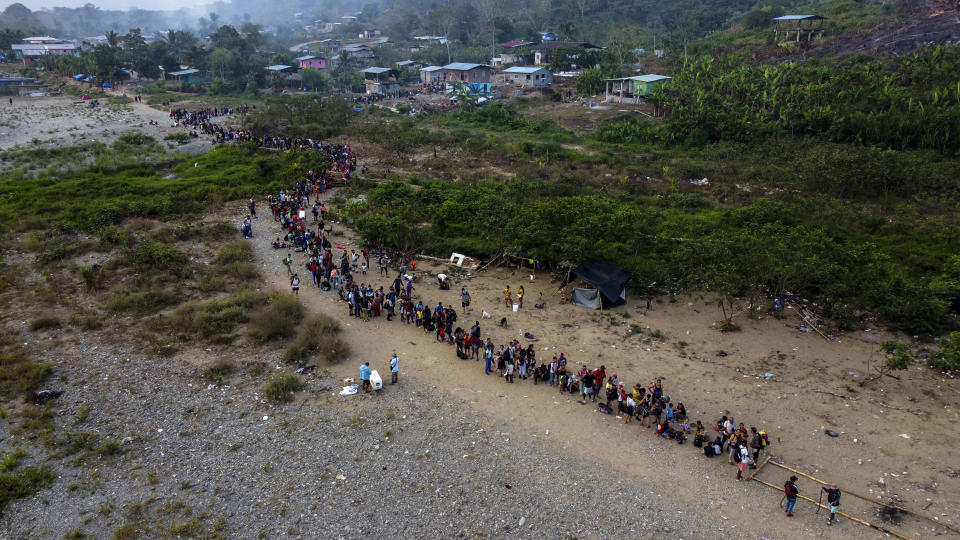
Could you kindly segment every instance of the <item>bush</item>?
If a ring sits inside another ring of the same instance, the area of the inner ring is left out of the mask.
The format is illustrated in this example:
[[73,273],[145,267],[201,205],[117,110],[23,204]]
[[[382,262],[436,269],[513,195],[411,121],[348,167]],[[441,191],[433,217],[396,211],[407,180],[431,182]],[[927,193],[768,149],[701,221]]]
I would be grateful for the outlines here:
[[938,342],[940,349],[938,352],[931,356],[930,365],[936,369],[945,370],[960,370],[960,332],[951,332],[949,335],[941,337]]
[[343,360],[349,353],[349,345],[336,335],[340,328],[339,322],[326,315],[317,315],[309,318],[301,327],[296,338],[285,351],[284,360],[288,362],[299,362],[306,359],[313,353],[319,353],[326,362],[333,363]]
[[49,376],[52,370],[49,363],[40,363],[29,360],[21,348],[17,347],[10,350],[0,352],[0,397],[11,399],[21,395],[25,401],[32,400],[34,392],[38,390]]
[[204,369],[204,378],[211,383],[222,384],[225,378],[232,374],[235,368],[235,365],[233,361],[228,359],[222,359]]
[[906,369],[910,366],[911,360],[910,349],[908,345],[895,339],[885,341],[881,343],[880,348],[886,357],[886,368],[893,370],[902,370]]
[[131,254],[131,262],[140,269],[151,269],[175,271],[181,270],[183,265],[187,262],[187,256],[173,245],[155,241],[146,240],[140,242],[136,247]]
[[295,374],[277,374],[272,377],[262,389],[264,396],[270,401],[275,403],[291,401],[294,392],[301,390],[305,384],[301,377]]
[[179,330],[199,335],[206,338],[220,334],[231,333],[240,324],[246,323],[250,318],[249,314],[252,308],[263,301],[263,296],[252,291],[243,291],[224,298],[207,302],[189,302],[180,306],[171,313],[170,318],[172,325]]
[[144,315],[156,312],[179,303],[181,298],[177,293],[164,290],[155,290],[144,292],[136,292],[128,290],[124,290],[106,301],[103,305],[104,309],[110,312],[129,312],[135,315]]
[[251,243],[244,241],[236,241],[225,244],[218,250],[213,260],[213,264],[218,264],[225,265],[233,263],[249,262],[253,261],[253,249]]
[[86,331],[99,329],[103,326],[103,322],[99,316],[95,313],[72,313],[68,320],[68,324],[73,327],[79,328]]
[[30,322],[29,327],[30,331],[35,331],[47,329],[60,328],[62,325],[62,321],[58,318],[54,316],[42,316]]
[[259,273],[255,266],[251,263],[247,262],[233,262],[223,267],[223,272],[226,276],[238,281],[250,280],[258,277]]
[[2,512],[6,505],[17,499],[27,497],[52,484],[56,476],[49,466],[45,465],[27,467],[15,473],[0,473],[0,512]]
[[275,293],[270,296],[269,302],[266,307],[253,315],[250,321],[248,334],[251,340],[256,343],[263,343],[272,340],[286,338],[292,335],[303,317],[304,309],[297,299],[291,293]]
[[176,142],[179,144],[185,144],[190,141],[190,137],[188,133],[184,132],[175,132],[165,136],[163,140]]

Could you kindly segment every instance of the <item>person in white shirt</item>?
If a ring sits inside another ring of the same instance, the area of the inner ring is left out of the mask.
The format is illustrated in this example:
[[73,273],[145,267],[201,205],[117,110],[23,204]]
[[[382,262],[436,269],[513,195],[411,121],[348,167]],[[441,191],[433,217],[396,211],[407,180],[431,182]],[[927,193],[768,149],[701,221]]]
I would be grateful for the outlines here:
[[394,352],[392,357],[390,361],[391,375],[391,384],[395,384],[397,382],[399,369],[399,360],[398,355]]

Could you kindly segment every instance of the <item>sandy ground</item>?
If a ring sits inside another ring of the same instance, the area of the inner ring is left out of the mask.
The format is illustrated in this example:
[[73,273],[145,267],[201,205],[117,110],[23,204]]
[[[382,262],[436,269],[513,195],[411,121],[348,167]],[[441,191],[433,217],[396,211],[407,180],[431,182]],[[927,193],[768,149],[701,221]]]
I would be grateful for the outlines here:
[[[538,337],[538,360],[547,362],[552,355],[565,351],[572,365],[602,365],[628,383],[648,384],[663,376],[667,394],[686,405],[692,419],[711,424],[724,413],[769,432],[773,444],[768,453],[780,462],[869,497],[900,498],[909,509],[920,510],[943,522],[960,526],[960,462],[951,452],[960,442],[956,427],[960,395],[956,382],[919,365],[862,387],[857,374],[870,373],[869,361],[878,361],[877,344],[889,336],[876,329],[850,332],[832,341],[796,330],[801,321],[788,309],[786,318],[737,316],[742,332],[722,334],[715,327],[720,314],[709,297],[661,297],[648,312],[642,300],[632,299],[626,305],[600,314],[563,302],[548,274],[537,274],[531,282],[529,269],[494,268],[441,292],[425,274],[447,268],[422,262],[416,294],[429,303],[459,304],[458,289],[464,285],[473,294],[473,313],[460,315],[466,328],[485,309],[493,319],[480,321],[484,332],[499,345],[530,331]],[[311,311],[329,313],[341,319],[354,353],[349,361],[332,369],[338,377],[356,377],[359,364],[366,359],[384,374],[391,351],[400,353],[404,377],[414,377],[468,401],[475,409],[552,443],[560,451],[606,468],[618,478],[651,480],[664,487],[655,495],[711,513],[750,537],[786,538],[799,536],[875,537],[879,534],[849,522],[827,530],[811,504],[799,503],[797,517],[787,521],[777,509],[780,494],[755,482],[735,484],[733,469],[723,461],[703,459],[692,446],[667,445],[636,425],[628,426],[550,388],[522,380],[511,386],[494,376],[484,376],[481,364],[456,359],[452,346],[440,344],[417,328],[379,319],[367,324],[346,317],[346,305],[308,285],[299,297]],[[126,131],[141,131],[160,139],[170,130],[166,113],[135,104],[88,109],[69,98],[40,98],[0,104],[0,149],[29,144],[35,137],[45,144],[71,144],[88,138],[108,141]],[[257,254],[267,286],[288,288],[281,252],[269,248],[278,227],[263,215],[255,224]],[[915,539],[955,534],[928,522],[908,517],[895,529]],[[508,283],[514,291],[522,283],[527,291],[526,306],[518,314],[504,306],[501,291]],[[847,494],[842,509],[869,522],[880,523],[868,505]],[[767,465],[757,477],[780,486],[790,473]],[[339,226],[335,244],[358,248]],[[816,499],[817,487],[804,478],[799,485]],[[361,280],[387,286],[389,281],[371,274]],[[508,317],[508,329],[494,326],[501,317]],[[226,216],[240,212],[235,204],[225,207]],[[542,293],[546,308],[534,309]],[[643,332],[628,336],[632,324]],[[825,435],[825,428],[840,434],[836,438]],[[664,337],[649,337],[656,330]]]
[[[0,151],[18,147],[36,146],[47,147],[73,145],[94,140],[110,143],[122,134],[140,132],[162,141],[166,135],[184,129],[173,127],[168,114],[150,107],[144,103],[112,104],[100,99],[100,105],[92,108],[86,103],[70,96],[36,98],[16,97],[12,106],[5,97],[0,104]],[[202,139],[176,148],[178,152],[201,153],[213,148],[209,142]],[[158,125],[150,125],[150,120],[156,121]]]
[[[485,310],[493,316],[480,322],[485,334],[499,344],[531,332],[538,337],[538,361],[548,361],[553,354],[565,351],[572,365],[604,366],[630,384],[664,378],[667,395],[685,403],[693,420],[702,419],[707,426],[725,413],[769,433],[773,444],[768,452],[774,460],[872,498],[898,497],[909,509],[922,510],[946,523],[960,524],[960,462],[944,454],[960,442],[955,427],[959,393],[955,382],[920,365],[864,388],[849,372],[868,373],[867,363],[885,334],[875,330],[848,333],[830,342],[817,335],[798,331],[799,319],[789,314],[785,319],[737,317],[742,332],[722,334],[714,326],[721,314],[710,298],[690,297],[657,300],[648,312],[642,299],[631,299],[627,305],[602,313],[563,303],[547,273],[530,280],[531,270],[495,268],[440,292],[426,273],[442,271],[446,266],[423,263],[415,294],[432,306],[438,301],[459,307],[459,287],[466,286],[473,296],[472,313],[460,316],[465,328]],[[796,519],[788,521],[776,512],[780,494],[757,483],[739,484],[731,499],[714,500],[714,483],[734,484],[735,471],[722,460],[707,461],[690,446],[664,446],[649,431],[597,413],[594,407],[528,380],[509,385],[495,376],[484,376],[481,363],[457,360],[452,346],[442,345],[414,326],[378,319],[368,324],[348,317],[345,304],[309,285],[299,295],[311,311],[328,313],[341,319],[355,356],[333,370],[344,377],[355,377],[362,359],[386,374],[389,355],[396,350],[403,361],[403,374],[432,381],[481,410],[535,433],[547,433],[550,441],[569,452],[634,478],[654,479],[666,487],[659,495],[675,499],[678,504],[706,508],[749,532],[769,516],[781,537],[827,534],[812,505],[804,505]],[[285,252],[269,248],[277,226],[261,216],[255,241],[260,264],[270,286],[289,288],[281,261]],[[916,539],[953,533],[928,522],[908,517],[898,528]],[[525,307],[518,314],[504,306],[501,291],[508,283],[514,291],[522,283],[528,293]],[[843,510],[870,522],[880,523],[869,505],[847,494]],[[876,533],[847,521],[842,531],[832,527],[828,536],[868,537]],[[757,477],[781,486],[790,472],[767,465]],[[664,339],[625,336],[630,324],[662,332]],[[659,459],[643,459],[648,444],[651,452],[670,453],[674,467],[658,467]],[[393,278],[378,278],[372,272],[358,280],[388,287]],[[334,244],[359,249],[341,230]],[[817,499],[817,486],[804,478],[800,487]],[[532,308],[542,292],[545,309]],[[495,327],[502,316],[508,319],[509,328]],[[825,428],[840,434],[836,438],[825,435]]]

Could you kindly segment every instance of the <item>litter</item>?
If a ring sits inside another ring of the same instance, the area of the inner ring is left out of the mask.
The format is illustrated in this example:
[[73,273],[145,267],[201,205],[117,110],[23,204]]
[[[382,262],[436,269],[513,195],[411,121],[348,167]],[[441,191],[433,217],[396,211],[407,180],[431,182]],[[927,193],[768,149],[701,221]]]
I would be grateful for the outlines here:
[[774,374],[769,372],[768,372],[763,376],[768,379],[774,377]]
[[912,438],[907,434],[903,433],[905,434],[901,434],[900,437],[907,439],[908,439]]
[[525,332],[523,335],[524,339],[530,342],[533,342],[538,341],[538,337],[537,339],[533,334],[529,332]]
[[343,387],[340,393],[341,396],[346,396],[353,395],[358,393],[358,388],[359,388],[357,384],[351,384],[353,385]]

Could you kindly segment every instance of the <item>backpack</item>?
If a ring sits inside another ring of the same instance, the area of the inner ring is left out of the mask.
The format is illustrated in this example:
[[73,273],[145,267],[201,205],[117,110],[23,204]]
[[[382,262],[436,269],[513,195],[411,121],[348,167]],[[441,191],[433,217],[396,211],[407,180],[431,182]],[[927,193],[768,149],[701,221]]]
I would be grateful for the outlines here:
[[610,407],[605,403],[600,403],[599,402],[598,407],[599,412],[606,414],[612,414],[612,408]]
[[787,482],[784,487],[784,491],[787,497],[795,497],[799,492],[795,485],[791,482]]
[[760,437],[760,446],[761,448],[765,448],[769,446],[769,442],[767,434],[763,431],[759,431],[758,434]]

